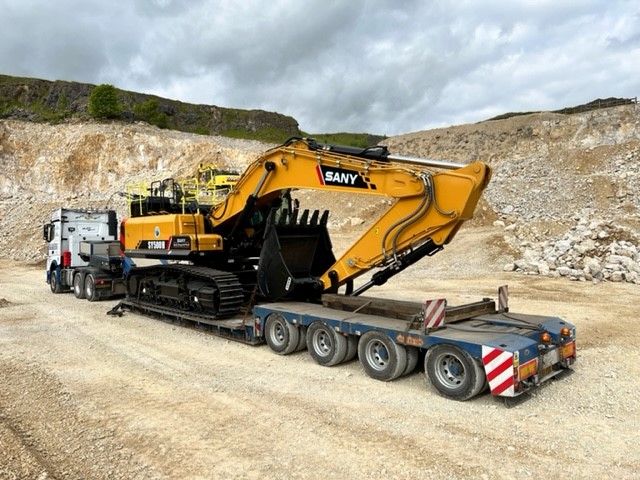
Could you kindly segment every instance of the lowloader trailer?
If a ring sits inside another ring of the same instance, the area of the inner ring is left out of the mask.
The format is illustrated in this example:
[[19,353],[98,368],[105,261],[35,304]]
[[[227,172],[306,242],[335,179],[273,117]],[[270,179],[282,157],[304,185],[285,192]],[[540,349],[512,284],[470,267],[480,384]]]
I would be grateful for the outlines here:
[[[383,144],[364,148],[321,144],[311,138],[293,138],[268,151],[252,162],[227,192],[225,199],[201,206],[198,195],[171,177],[153,184],[146,190],[129,196],[129,217],[120,223],[121,272],[110,272],[105,280],[113,279],[126,292],[121,308],[132,308],[147,314],[208,326],[213,333],[252,344],[266,342],[274,352],[285,355],[307,348],[315,362],[330,367],[358,357],[367,375],[388,382],[413,371],[422,358],[427,377],[442,396],[466,401],[487,389],[494,395],[512,399],[569,369],[576,359],[574,326],[557,318],[509,313],[505,288],[501,289],[497,305],[490,299],[451,308],[443,298],[423,303],[371,298],[363,295],[422,259],[437,254],[454,239],[462,226],[471,218],[493,172],[490,166],[478,160],[468,164],[393,154]],[[115,213],[101,219],[85,213],[61,210],[46,229],[50,252],[46,273],[53,292],[76,287],[89,298],[93,276],[80,277],[70,269],[76,259],[84,261],[89,257],[74,253],[77,242],[115,241]],[[297,193],[308,189],[330,193],[333,205],[357,195],[387,198],[386,208],[345,250],[335,255],[328,226],[329,210],[302,208]],[[158,264],[133,266],[131,259]],[[54,239],[60,230],[61,243]]]
[[277,354],[286,355],[306,349],[316,363],[329,367],[351,361],[357,356],[366,374],[379,381],[391,381],[415,371],[419,361],[423,361],[425,374],[430,384],[445,398],[462,401],[468,400],[486,391],[504,399],[506,405],[511,406],[527,398],[529,392],[552,378],[571,372],[571,367],[576,360],[576,331],[573,325],[557,317],[510,313],[507,302],[507,286],[499,287],[498,303],[488,298],[466,305],[448,306],[445,299],[430,300],[425,303],[328,294],[322,296],[322,304],[287,301],[256,305],[243,317],[219,320],[126,298],[109,313],[122,313],[118,310],[132,310],[174,321],[187,322],[221,336],[253,345],[265,343]]

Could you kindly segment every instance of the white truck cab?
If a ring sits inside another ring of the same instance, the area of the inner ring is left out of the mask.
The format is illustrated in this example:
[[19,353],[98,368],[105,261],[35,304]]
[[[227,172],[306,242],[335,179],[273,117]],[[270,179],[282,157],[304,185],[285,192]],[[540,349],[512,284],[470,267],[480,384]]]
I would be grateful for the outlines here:
[[120,245],[117,239],[118,233],[117,216],[115,210],[98,210],[59,208],[52,213],[51,222],[43,226],[43,238],[48,244],[46,263],[46,279],[53,293],[59,293],[73,289],[76,297],[96,300],[124,292],[122,288],[122,268],[124,259],[120,254]]

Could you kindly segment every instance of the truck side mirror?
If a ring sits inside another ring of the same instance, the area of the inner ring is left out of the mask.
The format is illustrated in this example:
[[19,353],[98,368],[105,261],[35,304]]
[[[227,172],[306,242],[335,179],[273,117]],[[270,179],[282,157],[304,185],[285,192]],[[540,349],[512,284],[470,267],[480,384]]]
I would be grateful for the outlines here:
[[50,223],[51,224],[47,224],[43,225],[43,238],[46,242],[50,242],[53,237],[54,229],[54,225]]

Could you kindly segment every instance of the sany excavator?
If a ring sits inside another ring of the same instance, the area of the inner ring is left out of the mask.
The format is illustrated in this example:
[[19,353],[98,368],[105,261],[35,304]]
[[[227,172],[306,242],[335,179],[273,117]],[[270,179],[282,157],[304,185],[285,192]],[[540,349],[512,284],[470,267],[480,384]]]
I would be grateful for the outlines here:
[[[315,140],[296,138],[268,151],[249,166],[222,203],[203,206],[186,197],[178,183],[170,179],[156,183],[150,194],[132,199],[131,217],[122,223],[121,238],[126,256],[162,260],[157,265],[132,267],[123,274],[127,297],[110,312],[118,315],[121,308],[203,326],[220,335],[250,344],[266,343],[274,352],[285,355],[307,348],[315,363],[329,367],[358,358],[368,376],[386,382],[415,371],[419,358],[423,358],[425,375],[442,396],[465,401],[487,390],[508,402],[520,401],[528,390],[569,370],[576,359],[574,326],[560,318],[509,312],[506,285],[499,288],[497,303],[489,298],[473,303],[450,307],[444,297],[414,302],[363,296],[370,287],[381,284],[415,262],[442,249],[471,216],[491,177],[491,168],[479,161],[468,165],[393,155],[382,145],[364,149],[316,144]],[[339,258],[334,255],[327,227],[329,211],[301,210],[292,193],[298,188],[334,192],[336,203],[356,193],[390,198],[389,206]],[[358,286],[354,284],[365,272],[371,273]]]
[[[426,255],[432,255],[453,239],[463,222],[471,218],[477,203],[491,176],[491,169],[480,161],[467,165],[391,155],[385,147],[356,148],[319,145],[312,139],[296,138],[267,152],[248,167],[224,201],[208,211],[190,205],[186,210],[178,183],[167,179],[154,195],[146,196],[141,216],[130,218],[123,224],[125,256],[188,261],[188,265],[163,265],[134,270],[128,280],[129,295],[157,304],[165,304],[195,311],[205,311],[219,318],[232,315],[252,296],[270,301],[285,299],[318,301],[323,293],[336,293],[343,284],[348,295],[359,295],[372,286],[381,283]],[[290,194],[295,189],[323,190],[340,194],[366,194],[394,199],[390,206],[340,258],[335,258],[327,229],[329,210],[300,210]],[[370,281],[355,289],[353,280],[372,269],[377,269]],[[448,169],[437,173],[431,171],[434,167]]]

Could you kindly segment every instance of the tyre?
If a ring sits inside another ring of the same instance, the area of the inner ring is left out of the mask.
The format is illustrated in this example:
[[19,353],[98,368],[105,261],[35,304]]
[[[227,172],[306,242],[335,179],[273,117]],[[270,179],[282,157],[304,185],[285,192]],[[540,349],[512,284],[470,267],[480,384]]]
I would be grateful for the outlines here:
[[279,314],[273,313],[268,316],[265,323],[265,340],[272,351],[281,355],[287,355],[297,350],[299,342],[299,331],[297,327],[287,322],[283,316]]
[[304,350],[307,348],[306,343],[306,339],[307,327],[303,326],[299,326],[298,329],[299,333],[299,337],[298,344],[295,350],[296,352]]
[[407,368],[407,352],[404,346],[396,344],[389,336],[381,332],[373,331],[369,331],[360,338],[358,346],[358,356],[366,374],[372,378],[383,381],[390,381],[395,379],[402,375]]
[[345,359],[347,354],[348,342],[346,337],[338,333],[329,326],[323,322],[317,321],[308,326],[306,339],[307,349],[314,360],[320,365],[329,367],[342,363]]
[[474,359],[466,352],[457,347],[447,344],[439,344],[430,348],[425,355],[425,373],[427,378],[440,394],[450,399],[462,401],[468,400],[479,394],[485,385],[486,376],[479,362]]
[[85,297],[84,281],[83,280],[82,274],[78,273],[74,275],[73,282],[73,291],[76,298],[80,299],[84,299]]
[[85,296],[88,301],[92,302],[97,301],[101,298],[97,291],[96,286],[95,279],[93,274],[89,274],[85,277],[84,288]]
[[418,348],[414,347],[405,346],[407,354],[407,366],[405,370],[402,375],[407,375],[413,372],[417,365],[419,360],[420,352]]
[[52,293],[58,294],[62,292],[62,289],[60,285],[59,278],[58,279],[59,270],[57,269],[53,269],[50,273],[50,288]]
[[347,352],[345,357],[344,362],[348,362],[354,359],[357,354],[358,344],[358,337],[354,335],[347,335]]

